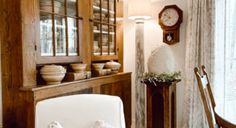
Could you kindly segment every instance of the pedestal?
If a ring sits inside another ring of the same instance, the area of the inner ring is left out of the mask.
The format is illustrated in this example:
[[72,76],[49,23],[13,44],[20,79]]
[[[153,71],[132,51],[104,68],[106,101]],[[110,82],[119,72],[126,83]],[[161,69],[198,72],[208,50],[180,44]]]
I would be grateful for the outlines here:
[[176,83],[177,83],[181,80],[177,80],[177,81],[165,83],[161,82],[162,83],[158,82],[153,83],[149,82],[145,82],[145,83],[147,87],[147,128],[176,128]]

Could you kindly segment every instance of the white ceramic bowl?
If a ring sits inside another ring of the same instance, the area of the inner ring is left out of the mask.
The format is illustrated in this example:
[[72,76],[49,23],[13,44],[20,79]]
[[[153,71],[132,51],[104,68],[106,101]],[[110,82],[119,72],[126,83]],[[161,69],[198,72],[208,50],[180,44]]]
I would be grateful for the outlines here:
[[85,71],[86,69],[87,64],[82,64],[76,63],[78,64],[71,64],[71,68],[76,72],[78,73],[81,72]]
[[92,65],[94,70],[98,70],[96,71],[102,70],[105,64],[103,63],[93,63]]
[[111,62],[107,62],[105,65],[105,68],[110,69],[113,71],[118,71],[120,69],[121,65],[120,63],[113,61],[109,61]]

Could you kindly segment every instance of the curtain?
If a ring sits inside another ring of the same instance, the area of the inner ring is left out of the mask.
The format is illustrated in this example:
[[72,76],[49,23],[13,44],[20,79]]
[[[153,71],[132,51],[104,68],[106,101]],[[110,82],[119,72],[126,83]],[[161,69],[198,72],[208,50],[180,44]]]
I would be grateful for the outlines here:
[[215,95],[214,96],[217,104],[218,110],[221,110],[221,113],[225,113],[227,117],[227,119],[234,121],[236,121],[235,115],[233,115],[232,111],[235,111],[236,105],[236,85],[235,87],[236,81],[236,35],[235,37],[236,29],[236,18],[235,20],[236,12],[236,1],[234,0],[217,0],[215,4],[216,5],[215,22],[216,20],[215,27],[215,48],[214,46],[215,51],[215,55],[216,57],[214,61],[215,65],[214,71],[215,73],[213,81],[214,88],[213,89]]
[[213,65],[214,55],[213,57],[214,49],[214,0],[188,0],[188,14],[186,42],[185,71],[186,76],[185,79],[185,85],[184,106],[184,110],[182,128],[202,128],[207,127],[203,108],[203,104],[201,102],[200,96],[193,69],[197,66],[205,65],[208,73],[212,75],[213,71],[212,68],[215,66]]

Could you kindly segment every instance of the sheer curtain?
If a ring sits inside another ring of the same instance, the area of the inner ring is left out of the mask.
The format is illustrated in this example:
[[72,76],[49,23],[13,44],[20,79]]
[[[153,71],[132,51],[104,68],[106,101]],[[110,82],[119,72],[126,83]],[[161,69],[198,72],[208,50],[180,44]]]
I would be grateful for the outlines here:
[[203,108],[201,101],[200,96],[196,82],[196,79],[194,75],[194,70],[193,72],[194,67],[199,66],[203,64],[205,65],[208,72],[212,72],[212,68],[214,63],[212,63],[214,50],[214,12],[214,0],[188,0],[188,17],[186,46],[185,75],[186,73],[185,82],[185,92],[184,103],[183,126],[180,128],[207,128],[204,118],[205,118]]
[[236,13],[236,0],[216,0],[215,3],[216,7],[215,11],[215,55],[214,64],[215,62],[214,71],[214,76],[213,80],[214,90],[214,95],[218,106],[219,105],[220,105],[220,109],[223,113],[227,113],[228,119],[235,120],[236,122],[236,115],[233,115],[232,111],[235,111],[236,107],[236,17],[235,19]]

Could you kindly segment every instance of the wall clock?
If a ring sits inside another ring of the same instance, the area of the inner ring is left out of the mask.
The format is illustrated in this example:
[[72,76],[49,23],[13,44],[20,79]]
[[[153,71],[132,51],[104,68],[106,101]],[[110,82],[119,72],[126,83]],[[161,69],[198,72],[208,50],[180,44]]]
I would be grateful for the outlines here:
[[178,6],[174,5],[168,5],[163,8],[159,14],[159,19],[158,17],[159,23],[163,31],[163,42],[164,42],[170,45],[174,44],[178,42],[179,42],[179,31],[180,25],[182,22],[182,17],[183,13],[181,9]]

